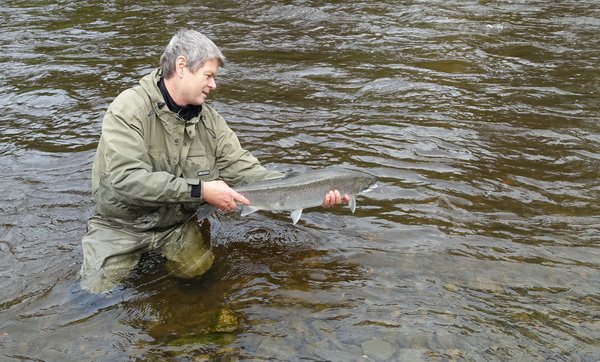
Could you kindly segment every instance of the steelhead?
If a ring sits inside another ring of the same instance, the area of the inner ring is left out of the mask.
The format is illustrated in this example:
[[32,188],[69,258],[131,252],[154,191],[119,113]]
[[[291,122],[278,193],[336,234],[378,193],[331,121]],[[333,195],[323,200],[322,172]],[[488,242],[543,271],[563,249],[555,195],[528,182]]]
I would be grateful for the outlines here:
[[[377,180],[373,175],[364,172],[336,167],[309,171],[295,175],[272,180],[262,181],[239,187],[233,189],[250,200],[250,205],[241,205],[241,215],[244,216],[260,210],[281,211],[291,211],[290,215],[294,224],[300,219],[303,209],[322,205],[325,195],[332,190],[339,190],[340,194],[347,194],[351,196],[349,207],[354,214],[356,207],[356,195],[374,188]],[[199,213],[199,219],[208,216],[214,209],[210,211],[200,208]]]

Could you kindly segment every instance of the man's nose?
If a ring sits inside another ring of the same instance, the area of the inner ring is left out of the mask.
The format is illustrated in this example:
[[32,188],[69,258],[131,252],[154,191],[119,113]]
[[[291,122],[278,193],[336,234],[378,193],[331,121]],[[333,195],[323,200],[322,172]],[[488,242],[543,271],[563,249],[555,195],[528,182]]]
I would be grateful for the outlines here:
[[210,77],[208,85],[211,90],[213,90],[217,88],[217,86],[215,78]]

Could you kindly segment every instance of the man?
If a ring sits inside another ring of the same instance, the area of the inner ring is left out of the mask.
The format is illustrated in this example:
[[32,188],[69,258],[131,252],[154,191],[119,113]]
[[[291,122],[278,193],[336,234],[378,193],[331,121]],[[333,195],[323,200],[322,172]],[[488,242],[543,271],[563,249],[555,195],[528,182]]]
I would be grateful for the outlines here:
[[[167,267],[173,275],[184,278],[201,275],[211,267],[214,257],[208,244],[202,237],[195,215],[197,208],[203,203],[211,204],[224,211],[236,210],[237,203],[246,204],[252,202],[229,187],[280,177],[280,173],[268,171],[249,152],[242,148],[236,136],[219,114],[204,101],[215,88],[218,68],[224,65],[225,57],[213,42],[197,31],[181,30],[171,40],[160,59],[160,67],[140,80],[139,84],[121,93],[110,105],[103,119],[102,131],[92,170],[92,194],[95,205],[95,212],[88,222],[88,230],[82,241],[83,254],[82,287],[93,292],[107,291],[122,280],[138,262],[142,251],[157,250],[167,258]],[[341,196],[338,191],[330,191],[324,198],[323,206],[327,207],[349,201],[349,195]]]

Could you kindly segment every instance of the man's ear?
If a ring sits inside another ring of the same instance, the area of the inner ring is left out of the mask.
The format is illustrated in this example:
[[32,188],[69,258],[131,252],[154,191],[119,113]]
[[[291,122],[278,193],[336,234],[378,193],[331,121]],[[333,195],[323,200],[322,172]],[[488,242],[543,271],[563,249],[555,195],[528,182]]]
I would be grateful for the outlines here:
[[183,70],[187,65],[187,59],[183,56],[178,56],[176,59],[175,63],[176,65],[176,71],[177,75],[179,75],[180,79],[183,75]]

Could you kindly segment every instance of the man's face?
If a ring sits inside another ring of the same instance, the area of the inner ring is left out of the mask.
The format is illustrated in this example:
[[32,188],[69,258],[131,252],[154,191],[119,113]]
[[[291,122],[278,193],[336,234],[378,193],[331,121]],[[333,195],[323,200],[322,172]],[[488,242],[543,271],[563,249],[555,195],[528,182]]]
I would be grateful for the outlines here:
[[212,59],[205,62],[203,66],[199,68],[196,72],[192,72],[188,66],[184,67],[180,85],[181,94],[184,105],[202,105],[208,97],[209,93],[217,87],[216,83],[216,79],[219,66],[219,62],[215,59]]

